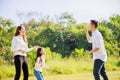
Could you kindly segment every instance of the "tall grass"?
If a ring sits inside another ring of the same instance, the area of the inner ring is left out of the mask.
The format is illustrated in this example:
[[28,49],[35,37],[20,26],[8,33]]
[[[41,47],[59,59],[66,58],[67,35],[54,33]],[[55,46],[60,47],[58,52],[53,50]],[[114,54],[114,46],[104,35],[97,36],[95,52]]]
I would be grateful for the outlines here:
[[[73,74],[85,71],[92,71],[93,67],[93,61],[90,55],[84,55],[84,57],[80,57],[80,56],[75,58],[71,56],[69,57],[62,58],[60,54],[53,52],[52,53],[48,47],[46,50],[47,54],[46,55],[46,64],[51,67],[51,70],[49,70],[43,69],[43,74],[46,75],[61,74]],[[120,57],[114,56],[109,56],[107,61],[106,64],[106,68],[108,71],[119,70],[120,70]],[[14,65],[0,65],[0,79],[2,79],[8,77],[13,77],[15,74],[15,70]],[[34,51],[29,53],[28,54],[29,70],[30,77],[31,76],[35,75],[33,73],[33,68],[35,56],[36,55]]]
[[13,65],[0,65],[0,79],[8,77],[13,77],[15,72],[14,67]]

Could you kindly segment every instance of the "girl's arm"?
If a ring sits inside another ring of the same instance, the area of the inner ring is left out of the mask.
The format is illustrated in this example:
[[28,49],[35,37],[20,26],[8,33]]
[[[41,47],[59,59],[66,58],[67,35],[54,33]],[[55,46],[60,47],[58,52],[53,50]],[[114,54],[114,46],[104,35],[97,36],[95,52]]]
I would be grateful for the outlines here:
[[50,69],[50,67],[46,65],[45,61],[45,57],[43,55],[41,58],[41,62],[42,66],[46,68],[46,69]]

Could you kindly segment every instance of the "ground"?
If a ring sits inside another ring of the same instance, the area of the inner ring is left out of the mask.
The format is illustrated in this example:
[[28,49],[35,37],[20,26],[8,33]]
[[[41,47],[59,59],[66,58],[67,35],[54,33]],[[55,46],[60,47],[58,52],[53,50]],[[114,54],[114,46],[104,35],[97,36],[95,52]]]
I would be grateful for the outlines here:
[[[48,75],[44,76],[45,78],[45,80],[94,80],[93,77],[92,72],[81,72],[77,74],[66,74],[52,75]],[[109,80],[120,80],[120,71],[111,71],[107,72],[109,77]],[[29,79],[30,80],[36,80],[34,76],[30,76]],[[13,80],[13,78],[5,78],[7,79],[3,79],[6,80]],[[22,78],[20,79],[22,80]]]

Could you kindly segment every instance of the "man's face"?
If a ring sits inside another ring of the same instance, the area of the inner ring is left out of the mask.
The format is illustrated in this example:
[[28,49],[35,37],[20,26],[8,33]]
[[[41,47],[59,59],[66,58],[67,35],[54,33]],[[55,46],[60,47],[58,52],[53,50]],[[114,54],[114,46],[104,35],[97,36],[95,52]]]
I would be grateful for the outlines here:
[[91,22],[89,25],[89,29],[91,32],[94,28],[94,26]]

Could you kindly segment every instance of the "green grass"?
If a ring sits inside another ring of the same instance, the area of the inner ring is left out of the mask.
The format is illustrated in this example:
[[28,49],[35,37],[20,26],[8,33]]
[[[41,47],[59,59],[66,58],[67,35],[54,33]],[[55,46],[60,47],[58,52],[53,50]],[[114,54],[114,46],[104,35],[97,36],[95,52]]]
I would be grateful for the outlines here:
[[[74,74],[78,75],[76,76],[81,76],[83,75],[81,74],[86,74],[82,76],[85,76],[87,75],[87,73],[82,73],[84,72],[88,72],[88,74],[89,76],[90,74],[92,79],[92,72],[89,71],[92,71],[93,67],[93,62],[92,58],[86,56],[85,58],[71,58],[73,57],[65,58],[55,57],[49,60],[47,60],[47,65],[48,65],[53,69],[49,71],[45,69],[43,69],[43,75],[44,73],[47,79],[54,77],[52,76],[56,76],[55,77],[60,75],[61,76],[66,75],[64,76],[71,75],[74,77],[75,76]],[[112,56],[110,57],[109,57],[106,63],[106,68],[108,72],[109,70],[109,75],[115,76],[117,75],[114,75],[114,72],[115,70],[117,73],[115,73],[115,74],[119,73],[117,71],[119,71],[120,74],[120,57],[116,57]],[[0,79],[2,79],[10,77],[14,77],[15,73],[15,70],[14,65],[0,65]],[[29,61],[29,72],[30,76],[34,76],[33,71],[33,67]],[[58,79],[53,79],[56,80]],[[113,79],[116,80],[118,79]],[[79,77],[81,78],[83,77]],[[112,74],[113,72],[113,75]],[[77,80],[77,77],[76,78]]]
[[[51,75],[47,75],[43,76],[45,77],[45,80],[94,80],[92,73],[93,72],[87,71],[88,72],[81,71],[83,72],[79,72],[78,74],[65,74]],[[108,74],[109,80],[120,80],[120,71],[111,71],[107,72]],[[30,75],[29,80],[36,80],[35,76],[31,76]],[[5,80],[13,80],[13,78],[4,78],[6,79],[2,79]],[[23,77],[22,76],[20,80],[22,80]],[[102,78],[101,77],[101,79],[102,79]]]

